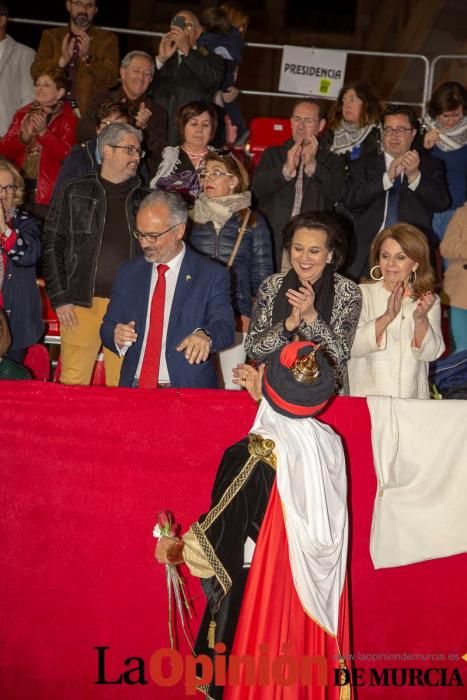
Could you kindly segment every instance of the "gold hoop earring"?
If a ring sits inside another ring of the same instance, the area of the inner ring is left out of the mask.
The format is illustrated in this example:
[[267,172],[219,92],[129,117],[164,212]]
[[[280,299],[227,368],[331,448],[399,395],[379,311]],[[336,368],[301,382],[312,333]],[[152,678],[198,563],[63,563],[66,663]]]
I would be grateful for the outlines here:
[[381,275],[380,277],[375,277],[374,274],[374,270],[378,269],[382,269],[380,267],[380,265],[376,265],[372,267],[370,271],[370,276],[372,280],[377,281],[384,279],[385,278]]
[[409,275],[408,282],[408,283],[412,288],[415,284],[417,275],[416,274],[416,270],[412,270]]

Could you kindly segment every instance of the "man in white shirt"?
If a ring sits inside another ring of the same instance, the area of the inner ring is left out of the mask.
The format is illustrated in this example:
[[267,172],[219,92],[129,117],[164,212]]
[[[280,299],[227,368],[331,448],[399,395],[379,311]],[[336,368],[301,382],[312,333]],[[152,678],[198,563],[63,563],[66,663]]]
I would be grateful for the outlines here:
[[0,138],[7,132],[15,112],[23,106],[33,101],[34,95],[34,84],[31,76],[30,69],[35,56],[34,50],[16,41],[7,34],[8,9],[4,2],[0,2]]
[[151,388],[170,386],[177,387],[218,388],[218,383],[212,354],[234,343],[234,318],[230,300],[230,278],[227,270],[219,264],[192,251],[183,241],[187,219],[186,205],[178,194],[154,191],[144,199],[137,214],[135,236],[140,242],[144,256],[122,264],[111,294],[111,300],[101,328],[101,336],[105,346],[124,357],[120,386],[137,386]]

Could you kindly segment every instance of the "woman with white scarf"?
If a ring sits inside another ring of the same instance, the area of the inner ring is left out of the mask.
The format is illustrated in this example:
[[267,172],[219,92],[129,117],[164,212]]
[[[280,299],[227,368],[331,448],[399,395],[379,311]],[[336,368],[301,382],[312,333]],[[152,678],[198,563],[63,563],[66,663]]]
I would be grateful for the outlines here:
[[445,163],[448,186],[451,197],[451,204],[449,209],[440,213],[435,213],[433,217],[433,229],[441,242],[449,222],[457,208],[462,207],[467,198],[467,90],[459,83],[453,81],[444,83],[438,87],[432,95],[424,121],[426,132],[424,138],[424,147],[430,151],[430,155],[439,159]]
[[247,173],[243,165],[229,152],[207,153],[205,160],[205,168],[200,174],[204,189],[196,201],[191,215],[193,222],[189,238],[190,245],[197,251],[219,261],[230,269],[232,282],[232,303],[237,321],[236,345],[220,353],[220,362],[225,388],[238,388],[230,380],[233,367],[245,359],[243,344],[251,315],[253,299],[262,281],[273,272],[272,243],[270,230],[265,220],[260,214],[251,211],[251,195]]

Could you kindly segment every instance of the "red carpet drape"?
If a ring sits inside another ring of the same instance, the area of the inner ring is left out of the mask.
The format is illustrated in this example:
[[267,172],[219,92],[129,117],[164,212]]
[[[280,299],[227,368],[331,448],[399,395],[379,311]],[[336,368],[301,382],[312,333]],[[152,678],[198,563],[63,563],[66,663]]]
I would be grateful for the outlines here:
[[[164,570],[154,561],[152,531],[158,509],[171,509],[184,530],[208,505],[213,476],[224,448],[247,433],[257,408],[245,393],[186,390],[155,391],[70,387],[29,382],[0,383],[0,523],[2,562],[0,580],[0,697],[10,700],[105,700],[114,698],[172,700],[185,697],[184,686],[160,688],[149,676],[149,661],[154,651],[168,645]],[[467,653],[466,603],[467,554],[396,569],[374,571],[368,554],[371,515],[376,486],[371,454],[369,414],[364,399],[339,398],[320,417],[343,437],[347,453],[350,494],[350,605],[354,666],[363,669],[365,686],[359,687],[358,700],[463,699],[465,688],[389,687],[370,686],[370,667],[460,668],[467,685],[466,662],[448,660],[447,655]],[[204,601],[199,582],[189,578],[187,587],[198,615],[191,624],[195,632]],[[126,670],[129,683],[98,684],[98,653],[95,647],[101,647],[106,681],[117,681]],[[398,654],[436,655],[431,659],[390,658]],[[142,678],[141,664],[130,656],[144,659],[146,684],[135,683]]]

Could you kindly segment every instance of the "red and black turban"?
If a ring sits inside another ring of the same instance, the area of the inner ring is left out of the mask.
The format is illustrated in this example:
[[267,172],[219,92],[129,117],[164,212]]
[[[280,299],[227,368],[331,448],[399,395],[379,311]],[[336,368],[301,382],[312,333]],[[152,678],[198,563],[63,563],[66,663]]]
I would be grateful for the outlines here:
[[263,396],[278,413],[291,418],[306,418],[316,415],[323,409],[334,392],[335,382],[334,374],[329,364],[321,350],[316,350],[316,358],[319,368],[319,376],[310,383],[302,383],[296,379],[291,369],[295,362],[302,357],[311,353],[317,345],[311,342],[292,342],[272,354],[266,368],[263,379],[262,388]]

